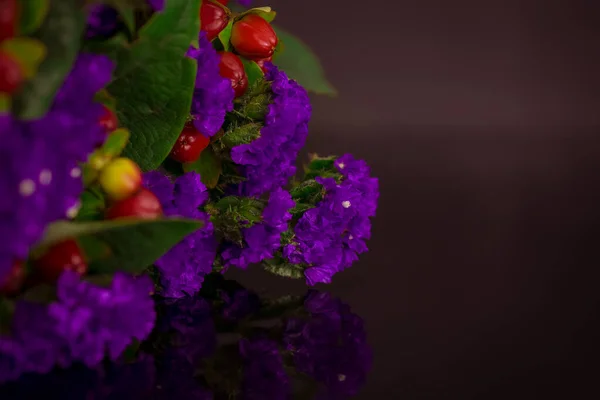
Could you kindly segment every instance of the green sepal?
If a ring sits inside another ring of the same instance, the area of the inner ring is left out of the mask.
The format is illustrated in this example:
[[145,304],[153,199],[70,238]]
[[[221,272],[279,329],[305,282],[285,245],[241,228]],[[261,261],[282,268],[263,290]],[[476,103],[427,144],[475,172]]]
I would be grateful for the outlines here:
[[222,170],[221,160],[217,157],[210,146],[204,149],[197,160],[191,163],[183,164],[183,169],[185,172],[194,171],[200,174],[201,180],[207,188],[211,189],[217,187]]
[[47,228],[44,238],[38,246],[38,252],[57,242],[70,238],[77,239],[84,251],[88,264],[88,274],[102,274],[113,273],[118,270],[134,273],[142,272],[186,236],[202,227],[202,221],[176,218],[164,218],[152,220],[125,218],[120,220],[85,222],[75,222],[61,221],[53,223]]
[[245,16],[249,14],[257,14],[268,22],[272,22],[276,16],[276,12],[271,9],[271,7],[262,7],[252,8],[245,11],[236,16],[235,21],[240,20]]
[[234,20],[235,19],[231,18],[226,26],[218,35],[219,42],[220,42],[223,48],[223,51],[229,51],[231,50],[231,46],[230,41]]
[[0,49],[4,52],[11,55],[20,65],[25,79],[31,79],[36,73],[39,67],[39,66],[46,56],[46,46],[40,41],[32,38],[24,37],[16,37],[3,41],[0,45]]
[[248,80],[248,86],[254,86],[256,82],[260,79],[264,79],[264,74],[262,70],[258,64],[254,61],[248,60],[241,58]]
[[262,211],[264,207],[263,202],[252,198],[232,196],[227,196],[215,203],[213,203],[205,209],[210,215],[216,230],[227,240],[242,246],[244,245],[241,229],[250,227],[262,220]]
[[80,46],[80,39],[83,35],[85,24],[85,17],[78,0],[64,0],[60,1],[51,1],[48,13],[35,37],[45,44],[47,51],[47,56],[39,66],[37,74],[30,80],[26,82],[13,99],[13,112],[19,119],[34,119],[43,116],[52,104],[55,94],[63,83],[75,60]]
[[19,3],[20,10],[19,29],[19,36],[29,35],[35,32],[42,24],[47,14],[50,7],[50,0],[21,0]]
[[312,204],[298,203],[290,210],[290,213],[294,216],[298,216],[310,209],[315,208],[315,205]]

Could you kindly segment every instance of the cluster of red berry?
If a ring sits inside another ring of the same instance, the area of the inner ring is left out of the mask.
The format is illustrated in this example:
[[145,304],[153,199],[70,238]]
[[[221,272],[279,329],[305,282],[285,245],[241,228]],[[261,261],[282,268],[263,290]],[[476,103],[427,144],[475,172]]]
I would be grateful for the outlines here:
[[[105,218],[111,220],[129,217],[152,219],[162,216],[163,212],[160,202],[152,192],[142,186],[142,173],[137,164],[128,158],[120,157],[109,161],[100,169],[97,181],[99,185],[106,194],[109,204],[105,212]],[[64,270],[71,270],[83,276],[87,271],[87,263],[85,254],[75,239],[68,239],[50,246],[39,256],[33,256],[28,269],[23,261],[19,260],[14,262],[12,271],[0,284],[0,294],[10,296],[18,294],[23,288],[37,285],[41,283],[55,283]],[[105,129],[107,135],[116,130],[118,126],[118,121],[114,112],[104,105],[104,112],[98,123]]]
[[[0,94],[6,94],[10,96],[19,89],[25,78],[23,69],[18,60],[7,52],[0,49]],[[0,42],[15,37],[17,33],[17,25],[19,13],[19,6],[16,0],[0,0]]]
[[[278,42],[277,36],[271,25],[258,14],[250,13],[237,20],[232,26],[230,42],[234,51],[219,51],[220,60],[219,71],[221,76],[230,80],[235,93],[235,98],[240,97],[246,92],[248,85],[248,79],[241,57],[256,62],[265,73],[264,63],[271,61]],[[200,10],[200,29],[205,32],[209,41],[216,39],[234,17],[231,11],[226,7],[229,0],[207,0],[202,3]],[[191,124],[187,124],[181,133],[170,154],[173,160],[183,163],[187,163],[195,161],[199,158],[202,152],[209,144],[210,140]]]

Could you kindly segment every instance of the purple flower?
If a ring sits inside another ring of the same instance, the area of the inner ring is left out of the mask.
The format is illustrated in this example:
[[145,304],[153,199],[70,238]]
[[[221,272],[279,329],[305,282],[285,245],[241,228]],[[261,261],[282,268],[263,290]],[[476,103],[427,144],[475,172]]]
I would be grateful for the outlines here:
[[155,264],[159,270],[162,287],[162,296],[176,298],[197,293],[200,289],[205,275],[211,272],[216,252],[217,244],[214,234],[213,226],[207,214],[199,210],[208,199],[208,193],[198,174],[194,172],[189,172],[179,177],[172,184],[169,178],[157,171],[152,171],[144,174],[144,186],[151,190],[159,198],[165,215],[197,219],[205,223],[204,227],[188,235],[159,259]]
[[105,132],[98,122],[103,112],[103,107],[94,101],[94,96],[111,78],[113,63],[104,55],[80,54],[67,78],[55,97],[53,105],[45,116],[36,120],[20,121],[7,114],[0,114],[0,191],[3,195],[0,201],[0,236],[2,240],[0,247],[0,281],[8,274],[14,261],[26,259],[31,246],[40,239],[47,224],[55,220],[71,216],[77,209],[79,196],[83,188],[79,166],[105,137]]
[[238,3],[246,7],[250,7],[250,6],[252,2],[252,0],[238,0]]
[[287,322],[284,338],[287,349],[292,352],[295,366],[297,370],[310,376],[322,384],[323,388],[320,398],[326,399],[351,397],[356,395],[358,391],[364,384],[372,363],[372,353],[366,337],[366,333],[362,319],[352,312],[347,305],[325,293],[311,291],[305,301],[305,309],[309,314],[309,318],[290,318]]
[[59,280],[57,289],[58,301],[50,304],[48,308],[48,314],[57,321],[55,328],[59,336],[65,339],[70,353],[74,360],[78,360],[91,367],[96,365],[102,361],[107,349],[110,358],[115,360],[135,338],[143,341],[152,331],[156,317],[153,300],[150,296],[154,286],[147,276],[136,278],[120,272],[115,273],[110,288],[99,287],[81,280],[75,273],[64,272]]
[[21,301],[17,303],[12,322],[10,336],[0,337],[0,382],[16,379],[23,373],[48,373],[56,366],[67,367],[78,360],[89,367],[95,367],[101,363],[107,352],[110,359],[116,360],[133,339],[144,340],[153,329],[155,320],[154,302],[150,295],[154,285],[148,277],[136,278],[120,272],[115,273],[110,287],[101,287],[81,280],[77,274],[69,271],[62,274],[58,282],[57,293],[58,300],[47,305]]
[[265,66],[268,70],[264,78],[272,82],[271,87],[273,94],[272,102],[269,106],[264,125],[260,132],[260,137],[250,143],[233,147],[231,151],[232,160],[241,167],[242,175],[247,179],[238,187],[240,194],[256,196],[285,185],[291,176],[295,174],[295,163],[299,152],[306,140],[311,112],[310,101],[307,92],[297,82],[288,79],[287,75],[268,62]]
[[199,48],[197,49],[190,47],[187,54],[191,58],[197,60],[197,72],[194,92],[192,101],[191,114],[194,119],[194,125],[198,131],[206,136],[210,137],[216,134],[222,126],[225,118],[226,112],[233,110],[234,91],[231,85],[230,80],[221,76],[219,72],[219,64],[220,60],[216,51],[206,37],[206,32],[201,31],[199,37]]
[[266,259],[272,258],[274,253],[281,247],[280,236],[288,227],[288,222],[292,216],[289,211],[295,204],[288,192],[280,188],[271,192],[268,203],[264,209],[262,215],[262,222],[243,229],[244,242],[245,246],[241,248],[235,244],[231,243],[226,244],[221,254],[225,266],[235,266],[241,268],[246,268],[251,264],[259,262]]
[[115,33],[118,27],[118,14],[117,10],[104,4],[93,4],[88,7],[88,11],[86,33],[86,38],[107,37]]
[[285,371],[282,357],[279,350],[277,343],[268,339],[258,338],[260,339],[242,339],[239,343],[239,350],[244,362],[244,374],[242,384],[242,398],[248,400],[283,400],[291,398],[291,387],[289,378]]
[[286,246],[283,252],[284,256],[292,263],[306,265],[305,275],[307,282],[311,286],[319,282],[329,283],[334,274],[348,267],[358,259],[358,255],[368,250],[365,241],[370,238],[371,230],[370,218],[375,215],[379,193],[377,179],[370,177],[370,170],[363,161],[356,161],[348,154],[336,160],[335,165],[343,177],[342,182],[338,183],[332,178],[317,177],[316,181],[325,187],[326,193],[324,197],[315,207],[305,212],[294,227],[294,243]]
[[148,0],[149,5],[156,11],[162,11],[164,8],[165,0]]

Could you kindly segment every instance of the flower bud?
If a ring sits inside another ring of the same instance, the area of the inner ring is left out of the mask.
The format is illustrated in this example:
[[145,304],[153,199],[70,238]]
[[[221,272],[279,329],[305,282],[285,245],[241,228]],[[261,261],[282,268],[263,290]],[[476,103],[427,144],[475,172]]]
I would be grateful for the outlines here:
[[272,56],[277,45],[278,41],[277,35],[269,23],[263,18],[256,14],[248,14],[233,24],[231,38],[231,43],[237,53],[251,60],[256,60],[268,58]]
[[113,201],[121,200],[127,198],[135,193],[140,188],[142,179],[141,171],[135,162],[127,158],[116,158],[100,171],[99,181],[102,188]]

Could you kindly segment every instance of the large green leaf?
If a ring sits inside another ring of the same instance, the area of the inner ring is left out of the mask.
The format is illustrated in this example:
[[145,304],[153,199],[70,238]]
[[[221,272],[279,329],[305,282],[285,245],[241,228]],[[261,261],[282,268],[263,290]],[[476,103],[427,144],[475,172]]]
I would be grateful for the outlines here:
[[117,113],[120,124],[131,131],[130,141],[124,152],[126,156],[132,159],[145,171],[157,168],[168,155],[184,125],[190,109],[196,73],[196,62],[184,55],[190,44],[197,39],[199,30],[199,2],[184,0],[167,0],[163,11],[155,14],[139,32],[139,38],[130,46],[125,46],[114,55],[117,61],[116,77],[107,90],[117,99]]
[[309,46],[293,35],[278,27],[274,26],[276,32],[280,41],[283,42],[284,48],[281,52],[276,53],[273,60],[274,64],[283,70],[290,78],[295,80],[307,90],[319,94],[336,95],[337,91],[327,79],[324,71],[318,58],[309,47]]
[[153,263],[186,236],[202,226],[202,221],[172,218],[155,220],[126,219],[110,221],[78,222],[61,221],[50,225],[40,246],[42,248],[68,238],[76,238],[82,246],[88,260],[90,274],[110,273],[119,270],[138,273],[142,271]]
[[64,81],[74,62],[78,51],[85,24],[85,17],[78,0],[60,0],[51,2],[48,13],[35,37],[43,42],[47,50],[47,56],[41,64],[34,78],[26,83],[13,100],[13,112],[22,119],[32,119],[37,118],[45,114],[52,103],[55,93]]

